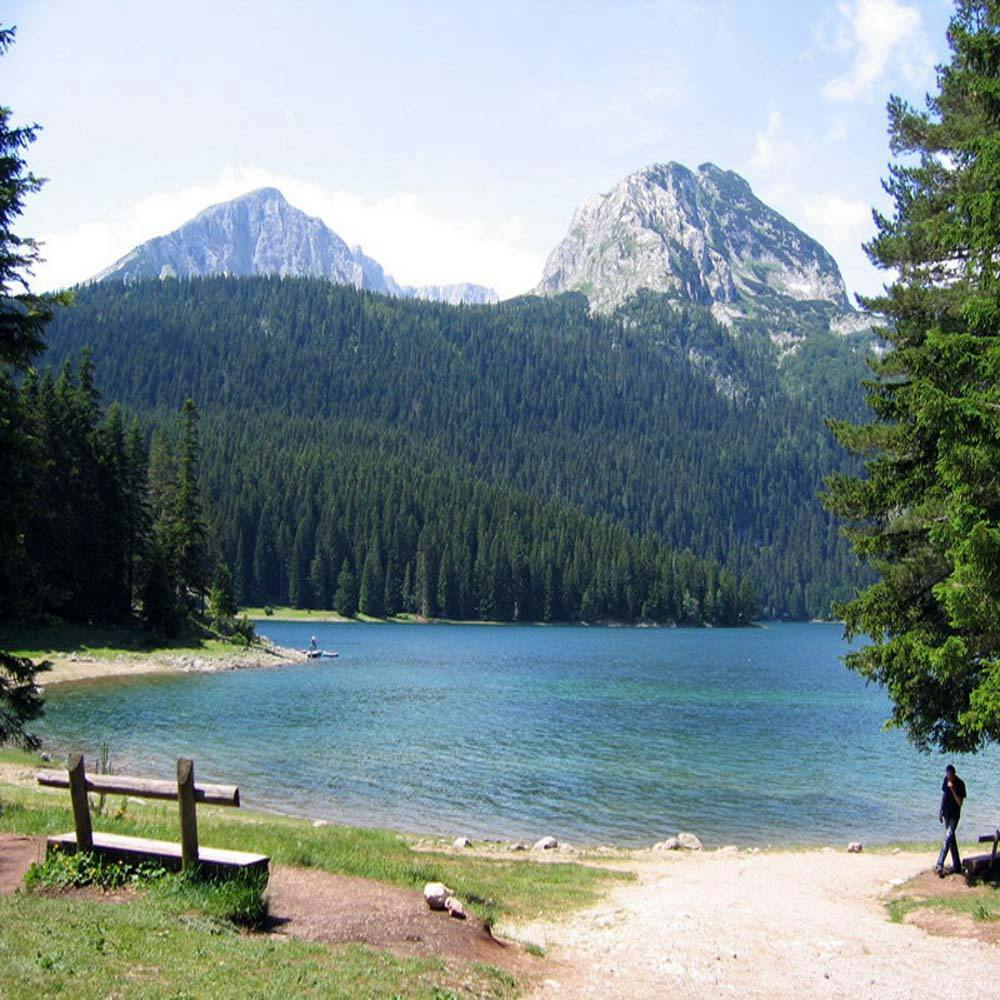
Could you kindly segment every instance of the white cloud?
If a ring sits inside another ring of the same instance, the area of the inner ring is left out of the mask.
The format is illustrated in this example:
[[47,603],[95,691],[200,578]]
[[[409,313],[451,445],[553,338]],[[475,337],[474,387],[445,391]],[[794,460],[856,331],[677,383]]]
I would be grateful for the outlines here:
[[172,231],[205,208],[262,186],[277,186],[294,206],[322,219],[350,245],[359,244],[401,283],[419,285],[468,281],[490,285],[503,297],[527,291],[539,280],[544,262],[542,255],[521,246],[525,226],[519,217],[458,219],[438,214],[417,195],[403,192],[373,199],[251,166],[227,168],[215,182],[149,195],[115,219],[82,225],[71,230],[43,235],[45,263],[38,265],[33,286],[41,290],[63,287],[85,280],[145,240]]
[[836,119],[831,125],[823,136],[823,142],[829,144],[838,143],[844,141],[848,135],[848,127],[846,122],[842,119]]
[[806,231],[815,238],[834,256],[841,268],[846,284],[850,290],[870,294],[881,290],[881,279],[862,250],[862,245],[875,234],[870,205],[861,200],[846,199],[837,195],[808,196],[803,202],[802,208]]
[[784,167],[798,155],[798,148],[795,143],[782,137],[782,119],[779,111],[771,109],[765,129],[757,132],[754,141],[754,149],[750,162],[751,166],[760,170],[770,170],[776,167]]
[[837,4],[839,19],[832,42],[833,50],[853,55],[852,63],[845,73],[827,82],[824,88],[825,97],[834,100],[853,101],[868,95],[879,81],[889,72],[898,72],[911,84],[920,84],[926,80],[934,64],[933,56],[924,35],[922,17],[918,10],[896,0],[853,0]]

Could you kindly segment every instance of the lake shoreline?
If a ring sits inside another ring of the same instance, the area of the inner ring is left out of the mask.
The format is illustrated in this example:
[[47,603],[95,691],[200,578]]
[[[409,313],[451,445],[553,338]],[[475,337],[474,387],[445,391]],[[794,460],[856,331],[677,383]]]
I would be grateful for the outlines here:
[[[599,628],[673,630],[710,630],[737,631],[763,628],[782,621],[781,619],[764,619],[741,625],[688,624],[614,620],[574,621],[514,621],[471,619],[428,618],[413,614],[404,614],[383,618],[359,614],[349,618],[332,611],[281,608],[268,613],[261,608],[243,608],[240,612],[256,624],[279,623],[304,624],[397,625],[510,627],[567,628]],[[830,624],[824,619],[811,619],[809,623]]]
[[275,667],[305,662],[307,658],[304,651],[278,646],[266,640],[259,644],[244,648],[234,648],[231,653],[200,654],[197,650],[181,652],[168,650],[139,653],[124,651],[117,655],[96,657],[85,652],[59,653],[43,657],[53,666],[37,675],[38,686],[43,689],[53,686],[107,680],[117,680],[154,675],[193,673],[213,673],[226,671]]

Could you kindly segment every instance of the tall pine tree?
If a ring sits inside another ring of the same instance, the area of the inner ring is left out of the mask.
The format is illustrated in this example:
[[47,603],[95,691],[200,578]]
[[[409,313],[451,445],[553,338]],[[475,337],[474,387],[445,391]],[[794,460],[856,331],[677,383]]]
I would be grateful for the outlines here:
[[[32,294],[27,283],[33,264],[39,260],[39,247],[34,240],[14,234],[12,224],[23,213],[23,197],[40,189],[42,182],[28,170],[21,152],[36,139],[37,126],[12,127],[10,108],[0,106],[0,443],[8,444],[7,461],[15,460],[15,467],[2,470],[6,483],[3,522],[10,530],[0,529],[4,558],[15,557],[24,549],[15,517],[26,516],[32,482],[30,475],[25,475],[27,464],[18,469],[16,459],[30,460],[30,446],[23,433],[24,421],[8,369],[27,369],[33,356],[42,349],[42,331],[51,313],[52,299]],[[24,727],[42,714],[42,695],[36,684],[36,673],[48,666],[0,650],[0,743],[12,741],[31,747],[38,742]],[[3,27],[0,31],[0,56],[13,43],[15,30]]]
[[899,157],[885,186],[896,202],[892,217],[876,215],[877,235],[867,248],[873,262],[898,274],[883,296],[866,301],[867,308],[886,317],[887,352],[872,363],[875,376],[867,385],[867,401],[876,418],[870,425],[832,424],[842,445],[868,458],[864,477],[834,476],[828,481],[827,506],[855,523],[849,530],[855,551],[878,571],[879,581],[840,608],[849,637],[867,634],[874,642],[847,656],[850,668],[886,687],[893,703],[892,719],[918,747],[970,752],[1000,738],[1000,270],[1000,6],[997,0],[960,0],[949,28],[950,62],[939,69],[938,91],[921,111],[894,97],[888,107],[892,152]]

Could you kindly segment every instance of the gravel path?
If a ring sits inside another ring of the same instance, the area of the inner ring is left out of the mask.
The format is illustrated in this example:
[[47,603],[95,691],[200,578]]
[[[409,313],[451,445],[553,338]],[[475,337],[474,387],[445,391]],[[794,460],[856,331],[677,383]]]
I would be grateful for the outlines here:
[[749,853],[726,850],[671,857],[635,865],[640,882],[618,888],[594,908],[556,924],[539,922],[505,929],[519,939],[545,945],[556,970],[530,995],[537,998],[709,998],[877,997],[882,1000],[997,998],[1000,979],[1000,948],[977,940],[931,936],[914,925],[890,923],[880,896],[929,866],[927,855],[849,854],[831,851]]

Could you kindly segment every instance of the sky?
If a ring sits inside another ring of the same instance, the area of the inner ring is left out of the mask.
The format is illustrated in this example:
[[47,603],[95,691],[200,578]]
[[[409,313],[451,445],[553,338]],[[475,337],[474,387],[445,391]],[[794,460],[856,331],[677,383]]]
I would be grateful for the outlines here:
[[871,207],[890,208],[881,186],[889,160],[885,106],[891,93],[921,105],[948,53],[945,32],[954,5],[948,0],[534,0],[238,2],[75,2],[6,0],[0,23],[17,27],[17,40],[0,63],[0,98],[18,124],[37,122],[43,129],[26,154],[30,168],[49,182],[28,199],[15,231],[45,243],[31,287],[44,291],[85,280],[144,240],[172,230],[206,207],[264,185],[278,186],[293,205],[321,218],[351,245],[359,244],[402,284],[472,281],[494,287],[502,298],[532,289],[579,203],[649,164],[674,160],[693,168],[708,161],[744,175],[760,198],[824,245],[837,259],[850,292],[877,293],[886,279],[868,261],[860,245],[873,234]]

